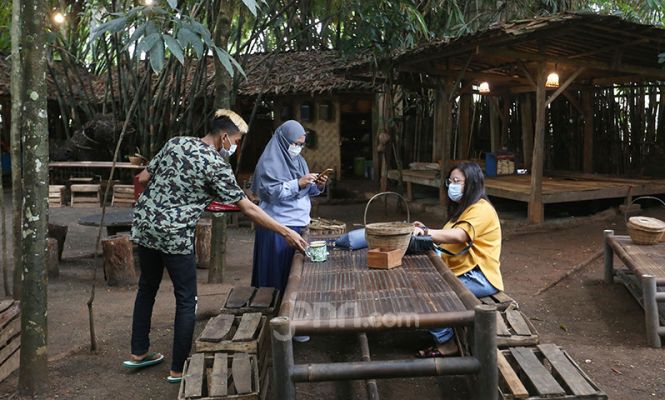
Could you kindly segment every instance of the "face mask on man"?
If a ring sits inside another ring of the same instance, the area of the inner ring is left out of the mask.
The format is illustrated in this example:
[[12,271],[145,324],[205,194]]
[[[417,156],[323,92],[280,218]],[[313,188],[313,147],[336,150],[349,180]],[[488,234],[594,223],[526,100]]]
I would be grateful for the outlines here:
[[294,158],[298,156],[302,150],[302,146],[300,146],[296,144],[291,144],[288,149],[288,152],[291,157],[295,157]]
[[[223,145],[222,146],[219,151],[219,152],[222,157],[229,158],[234,154],[237,148],[237,144],[230,144],[229,150],[225,149]],[[224,137],[230,142],[230,139],[228,139],[228,135]]]
[[463,187],[461,183],[451,183],[448,187],[448,196],[452,201],[457,202],[462,199],[463,195]]

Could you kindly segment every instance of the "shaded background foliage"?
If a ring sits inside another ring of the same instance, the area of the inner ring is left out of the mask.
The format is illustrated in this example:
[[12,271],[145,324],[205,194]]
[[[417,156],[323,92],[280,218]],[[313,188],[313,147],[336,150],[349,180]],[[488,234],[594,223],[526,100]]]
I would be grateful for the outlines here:
[[[207,75],[207,63],[218,62],[221,73],[232,75],[232,81],[219,81],[220,91],[233,104],[238,83],[244,78],[241,66],[246,55],[255,52],[278,52],[294,50],[336,49],[349,56],[359,51],[369,52],[377,59],[434,38],[455,37],[484,29],[494,23],[566,11],[582,11],[618,14],[628,19],[665,26],[665,5],[659,0],[616,0],[597,1],[575,0],[294,0],[259,1],[255,0],[154,0],[154,5],[147,7],[145,1],[111,0],[50,0],[51,10],[65,14],[66,22],[60,26],[49,19],[49,74],[57,70],[74,71],[85,67],[95,78],[95,84],[77,80],[78,73],[69,79],[58,80],[57,107],[62,127],[50,135],[56,146],[67,140],[99,114],[108,114],[118,121],[124,120],[134,96],[139,96],[141,101],[130,121],[135,132],[128,138],[123,154],[138,149],[149,158],[169,138],[175,135],[200,135],[206,130],[205,122],[213,107],[213,100],[205,96],[205,89],[214,77]],[[0,51],[8,54],[10,13],[9,0],[0,0]],[[141,79],[151,73],[150,80]]]

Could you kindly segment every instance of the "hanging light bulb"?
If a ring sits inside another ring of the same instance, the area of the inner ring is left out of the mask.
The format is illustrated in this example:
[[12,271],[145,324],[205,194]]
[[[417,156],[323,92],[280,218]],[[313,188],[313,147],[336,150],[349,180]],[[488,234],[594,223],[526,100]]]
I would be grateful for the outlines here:
[[154,0],[144,0],[144,4],[147,6],[153,6],[154,4]]
[[481,94],[489,94],[490,92],[489,82],[481,82],[479,86],[478,87],[478,92]]
[[56,12],[53,16],[52,18],[54,23],[58,25],[60,25],[64,24],[65,20],[65,16],[60,12]]
[[547,77],[546,84],[545,82],[545,87],[550,88],[558,88],[559,86],[559,77],[557,73],[555,72],[551,72]]

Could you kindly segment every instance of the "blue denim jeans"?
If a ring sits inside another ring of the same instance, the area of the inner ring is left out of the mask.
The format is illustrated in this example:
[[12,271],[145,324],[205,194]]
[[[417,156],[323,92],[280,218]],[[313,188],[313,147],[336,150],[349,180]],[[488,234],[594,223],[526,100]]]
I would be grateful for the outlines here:
[[194,254],[181,255],[177,254],[169,254],[156,250],[140,246],[138,250],[141,272],[139,280],[133,315],[131,346],[132,355],[140,355],[148,352],[150,345],[149,335],[151,327],[151,318],[156,295],[162,279],[164,267],[172,280],[176,301],[176,312],[175,316],[171,371],[181,372],[185,361],[190,353],[196,319],[197,287],[195,261]]
[[[478,266],[475,267],[475,268],[459,276],[458,279],[477,297],[483,297],[491,295],[499,291],[491,285]],[[442,344],[447,342],[453,338],[454,332],[452,328],[445,327],[447,328],[433,329],[429,331],[435,339],[436,344]]]

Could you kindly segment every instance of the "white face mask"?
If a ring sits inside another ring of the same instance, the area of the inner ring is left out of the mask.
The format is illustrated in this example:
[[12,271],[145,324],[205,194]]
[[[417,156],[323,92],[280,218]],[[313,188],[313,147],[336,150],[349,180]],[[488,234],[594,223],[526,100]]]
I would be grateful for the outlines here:
[[463,188],[461,183],[451,183],[448,187],[448,196],[452,201],[456,202],[460,201],[463,196]]
[[299,155],[302,150],[302,146],[297,145],[295,144],[291,144],[288,149],[288,153],[293,157],[297,157]]
[[[219,151],[220,155],[221,155],[226,158],[230,158],[235,152],[237,149],[237,145],[235,144],[231,144],[229,150],[225,149],[223,145],[222,146]],[[230,138],[229,140],[227,136],[227,141],[228,139],[230,143]]]

